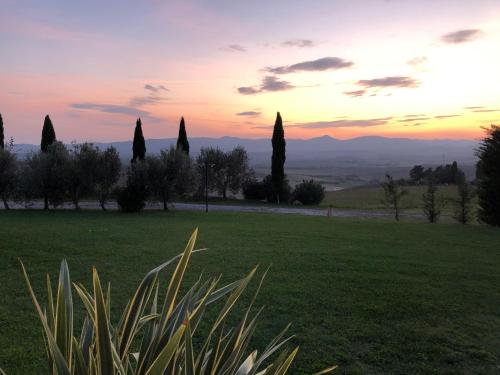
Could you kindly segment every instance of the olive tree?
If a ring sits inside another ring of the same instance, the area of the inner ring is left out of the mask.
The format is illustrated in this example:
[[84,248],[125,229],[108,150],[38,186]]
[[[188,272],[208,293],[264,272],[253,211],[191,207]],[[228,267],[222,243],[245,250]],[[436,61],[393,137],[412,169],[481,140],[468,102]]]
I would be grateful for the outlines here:
[[3,202],[5,209],[7,210],[9,209],[8,200],[14,197],[15,190],[16,186],[17,168],[17,163],[16,156],[10,148],[0,148],[0,196]]
[[70,154],[70,165],[68,179],[68,192],[76,210],[80,209],[79,203],[82,197],[90,195],[94,192],[95,188],[97,171],[100,160],[99,159],[100,152],[98,148],[92,144],[88,143],[82,143],[84,144],[75,145]]
[[56,141],[48,146],[46,151],[41,151],[28,155],[25,161],[26,166],[23,170],[25,181],[24,186],[31,186],[33,195],[43,197],[44,201],[44,209],[49,209],[49,202],[54,208],[63,203],[67,192],[68,182],[70,174],[70,156],[69,152],[64,144]]
[[208,186],[209,190],[216,190],[223,199],[227,199],[227,194],[229,190],[234,194],[238,193],[243,187],[246,181],[253,175],[253,171],[249,166],[247,152],[243,147],[239,146],[230,151],[224,152],[217,148],[206,148],[202,149],[197,159],[198,171],[201,177],[208,177]]
[[118,151],[112,145],[105,150],[98,153],[98,160],[95,172],[95,188],[100,206],[105,212],[106,208],[105,206],[113,188],[119,180],[121,173],[122,165],[120,160]]
[[148,176],[148,184],[151,195],[161,201],[165,210],[168,210],[168,203],[177,198],[186,196],[195,191],[196,185],[196,180],[191,160],[184,150],[171,147],[170,149],[161,151],[159,156],[147,156],[146,161]]

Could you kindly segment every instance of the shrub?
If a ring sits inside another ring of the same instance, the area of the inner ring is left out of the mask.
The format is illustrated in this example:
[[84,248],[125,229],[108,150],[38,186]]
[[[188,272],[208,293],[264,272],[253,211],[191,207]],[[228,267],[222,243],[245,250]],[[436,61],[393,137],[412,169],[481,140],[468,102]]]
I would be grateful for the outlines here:
[[250,200],[257,200],[261,201],[266,199],[267,195],[267,190],[266,186],[263,181],[253,180],[246,182],[243,188],[243,194],[245,199]]
[[[54,297],[50,280],[47,275],[48,302],[46,308],[41,307],[30,283],[25,267],[21,265],[28,289],[41,322],[46,343],[49,366],[48,373],[73,375],[102,374],[158,374],[181,375],[200,374],[273,375],[282,375],[287,372],[298,350],[284,351],[283,347],[292,337],[286,337],[287,327],[260,353],[247,349],[252,340],[260,310],[254,312],[253,306],[256,296],[252,299],[234,328],[228,329],[229,322],[233,320],[230,315],[236,303],[256,273],[256,268],[243,278],[225,286],[218,288],[219,278],[196,281],[182,298],[178,295],[191,254],[202,250],[194,250],[197,230],[192,235],[183,253],[149,271],[145,276],[127,305],[118,324],[113,324],[110,315],[110,286],[104,293],[96,268],[92,273],[92,289],[88,290],[80,283],[71,284],[68,266],[64,259],[61,263],[57,293]],[[177,265],[172,274],[163,302],[159,301],[159,273],[177,259]],[[74,322],[80,319],[76,315],[82,310],[73,308],[73,288],[83,303],[84,309],[83,325],[80,332],[74,331]],[[225,299],[211,321],[206,321],[205,312],[216,308],[215,302]],[[199,326],[206,327],[206,334],[199,335]],[[334,366],[317,374],[333,371]]]
[[127,179],[125,187],[117,190],[117,202],[122,212],[139,212],[145,207],[145,203],[148,198],[149,193],[147,167],[146,162],[138,160],[130,165],[127,171]]
[[140,190],[137,189],[133,186],[128,185],[122,188],[118,188],[116,191],[117,199],[117,203],[121,211],[129,213],[136,212],[140,212],[145,206],[145,197]]
[[320,183],[312,179],[310,180],[303,180],[300,184],[296,185],[292,195],[292,201],[298,201],[304,205],[312,205],[321,203],[324,198],[325,194],[325,190],[324,186]]

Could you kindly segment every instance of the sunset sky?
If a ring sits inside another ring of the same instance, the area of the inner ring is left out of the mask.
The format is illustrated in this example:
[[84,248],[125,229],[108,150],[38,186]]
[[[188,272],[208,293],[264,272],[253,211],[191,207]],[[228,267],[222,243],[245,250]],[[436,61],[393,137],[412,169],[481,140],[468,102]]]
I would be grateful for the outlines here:
[[306,138],[327,135],[343,139],[367,135],[396,137],[472,139],[482,135],[481,127],[500,122],[500,0],[413,1],[255,0],[96,1],[52,1],[0,0],[0,108],[7,137],[13,136],[17,143],[38,143],[45,113],[51,115],[59,140],[67,141],[106,141],[131,139],[136,117],[142,117],[145,138],[163,138],[176,136],[180,117],[185,116],[188,136],[207,136],[270,137],[277,110],[282,113],[287,138]]

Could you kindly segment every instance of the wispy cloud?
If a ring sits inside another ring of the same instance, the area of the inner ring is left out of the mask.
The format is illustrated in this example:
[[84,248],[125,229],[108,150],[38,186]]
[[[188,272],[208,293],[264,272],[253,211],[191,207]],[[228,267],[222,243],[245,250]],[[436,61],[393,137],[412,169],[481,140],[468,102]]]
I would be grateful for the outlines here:
[[245,87],[240,87],[238,88],[238,92],[243,95],[253,95],[258,93],[261,92],[259,88],[251,87],[252,86],[247,86]]
[[266,71],[276,74],[284,74],[300,72],[305,71],[317,71],[334,70],[351,67],[355,64],[350,61],[345,60],[338,57],[324,57],[316,60],[306,61],[287,66],[269,67],[265,68]]
[[500,110],[500,109],[473,109],[472,112],[480,113],[495,112],[499,112]]
[[482,106],[468,106],[466,107],[463,108],[465,109],[471,110],[476,109],[481,109],[485,107]]
[[238,44],[231,44],[222,48],[222,50],[229,52],[245,52],[247,51],[246,47],[243,46]]
[[409,117],[411,118],[400,119],[396,121],[400,122],[404,122],[402,123],[408,122],[423,121],[431,119],[428,117]]
[[146,105],[154,105],[167,100],[167,99],[162,97],[156,96],[135,96],[137,97],[132,97],[129,101],[130,105],[136,107],[134,106],[140,107]]
[[458,117],[461,115],[458,114],[452,114],[448,115],[439,115],[433,117],[436,119],[442,119]]
[[405,118],[420,117],[427,117],[426,114],[408,114],[401,117]]
[[360,80],[356,83],[360,86],[368,88],[383,88],[387,87],[410,88],[419,87],[419,81],[418,81],[411,77],[405,76],[388,76],[390,77],[379,78],[364,80]]
[[241,112],[235,114],[238,116],[253,117],[257,117],[261,115],[261,112],[257,111],[245,111]]
[[144,90],[145,89],[152,92],[157,93],[163,91],[170,91],[163,85],[157,85],[145,84],[144,86]]
[[302,123],[298,123],[293,125],[289,125],[289,127],[294,127],[306,129],[315,129],[338,128],[363,127],[374,127],[383,125],[387,124],[391,117],[387,117],[385,118],[363,119],[345,119],[329,121],[323,121]]
[[140,107],[146,105],[154,105],[167,100],[162,94],[169,91],[164,85],[159,85],[145,84],[143,88],[147,91],[147,95],[143,96],[136,96],[132,97],[129,101],[129,105],[135,107]]
[[427,57],[423,56],[419,56],[409,60],[407,63],[408,65],[415,66],[424,64],[428,61]]
[[316,46],[316,42],[312,40],[308,39],[290,39],[281,43],[282,46],[287,47],[310,48]]
[[262,82],[261,91],[282,91],[291,89],[295,87],[291,83],[287,81],[281,80],[279,78],[272,76],[265,76]]
[[478,29],[462,29],[464,30],[459,30],[448,33],[441,36],[441,41],[445,43],[452,44],[458,44],[472,41],[477,39],[482,36],[483,32]]
[[260,93],[268,92],[287,91],[296,87],[289,82],[282,80],[276,77],[272,76],[265,76],[261,82],[260,86],[255,86],[239,87],[238,90],[239,93],[245,95],[252,95]]
[[360,97],[365,95],[366,94],[366,90],[362,89],[360,90],[348,91],[344,92],[344,94],[352,97]]
[[118,114],[122,114],[137,117],[137,116],[142,117],[149,116],[149,112],[133,107],[129,106],[109,104],[98,103],[86,102],[81,103],[76,103],[70,104],[70,107],[74,109],[87,110],[92,110],[107,113]]

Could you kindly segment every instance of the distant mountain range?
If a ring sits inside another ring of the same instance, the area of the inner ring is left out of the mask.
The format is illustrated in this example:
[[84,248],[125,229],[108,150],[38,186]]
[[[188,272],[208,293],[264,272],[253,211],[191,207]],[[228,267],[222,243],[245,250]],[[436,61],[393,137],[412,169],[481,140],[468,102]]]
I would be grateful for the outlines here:
[[[287,139],[287,157],[286,166],[288,175],[293,179],[299,179],[313,177],[323,179],[326,183],[339,184],[346,179],[362,183],[381,178],[386,173],[391,173],[397,176],[406,176],[410,167],[416,164],[431,166],[457,161],[467,174],[472,176],[476,159],[474,152],[478,145],[478,141],[468,140],[430,140],[399,138],[391,138],[371,136],[342,140],[327,136],[308,139]],[[202,147],[218,147],[224,150],[229,150],[237,146],[243,146],[248,152],[251,164],[260,175],[268,172],[272,150],[270,139],[253,139],[230,137],[213,138],[205,137],[194,137],[189,139],[192,156],[196,155]],[[165,139],[150,139],[146,141],[147,153],[157,153],[162,149],[176,144],[176,137]],[[117,148],[123,160],[128,161],[131,157],[132,141],[112,142],[94,143],[102,148],[112,145]],[[15,146],[18,153],[23,154],[39,149],[39,145],[20,144]]]

